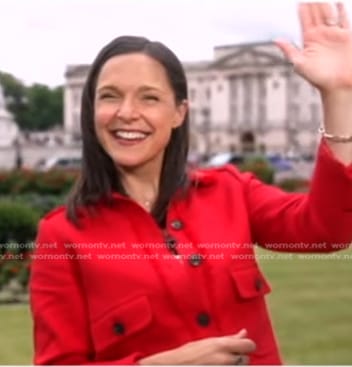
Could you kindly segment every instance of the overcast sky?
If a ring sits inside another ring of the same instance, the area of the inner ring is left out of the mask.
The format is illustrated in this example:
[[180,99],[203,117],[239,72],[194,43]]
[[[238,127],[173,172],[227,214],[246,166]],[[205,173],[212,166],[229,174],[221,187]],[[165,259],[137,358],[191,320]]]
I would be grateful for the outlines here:
[[[154,40],[162,41],[174,51],[182,61],[212,59],[214,46],[249,41],[268,40],[278,37],[286,37],[294,41],[299,41],[299,30],[296,12],[297,0],[0,0],[0,70],[11,73],[28,84],[36,82],[54,86],[64,83],[64,74],[67,64],[90,63],[102,46],[116,36],[127,34],[134,35],[142,35]],[[352,18],[352,0],[345,0],[349,14]]]

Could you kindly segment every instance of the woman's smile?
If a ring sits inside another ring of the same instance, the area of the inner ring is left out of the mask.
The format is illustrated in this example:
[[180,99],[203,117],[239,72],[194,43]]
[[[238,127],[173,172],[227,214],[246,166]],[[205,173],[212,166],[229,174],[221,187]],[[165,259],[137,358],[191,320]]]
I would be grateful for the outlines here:
[[145,141],[151,133],[144,132],[139,130],[125,130],[118,129],[120,130],[115,130],[111,132],[112,137],[121,145],[126,146],[136,145],[141,143]]

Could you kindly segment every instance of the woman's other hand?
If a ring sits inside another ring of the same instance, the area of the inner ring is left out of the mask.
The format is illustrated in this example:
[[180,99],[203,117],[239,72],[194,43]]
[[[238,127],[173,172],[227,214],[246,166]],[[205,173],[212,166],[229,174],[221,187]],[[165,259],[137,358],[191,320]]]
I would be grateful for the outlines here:
[[243,365],[248,364],[249,360],[248,355],[256,349],[255,343],[251,339],[247,338],[247,330],[241,330],[240,332],[234,335],[219,337],[213,337],[190,342],[177,348],[149,356],[140,360],[139,363],[143,365]]

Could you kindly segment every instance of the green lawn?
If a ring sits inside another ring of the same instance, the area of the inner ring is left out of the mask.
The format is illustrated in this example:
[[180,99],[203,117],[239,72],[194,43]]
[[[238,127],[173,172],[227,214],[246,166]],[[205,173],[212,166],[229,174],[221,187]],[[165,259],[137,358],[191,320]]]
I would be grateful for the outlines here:
[[[299,255],[294,255],[292,260],[261,260],[261,266],[271,283],[273,291],[268,298],[272,316],[284,359],[285,364],[296,364],[335,365],[352,364],[352,249],[334,254],[329,254],[330,259],[299,259]],[[258,251],[258,255],[270,253],[267,251]]]
[[[303,260],[294,255],[292,260],[260,260],[263,271],[270,280],[273,290],[268,299],[284,360],[286,364],[298,364],[333,365],[352,364],[352,250],[338,253],[341,255],[349,255],[348,259],[337,258],[333,256],[329,259]],[[32,345],[31,338],[31,324],[28,308],[24,306],[0,306],[0,364],[31,364]],[[276,254],[266,251],[259,250],[258,255]]]
[[7,364],[13,364],[17,365],[32,364],[32,349],[31,332],[32,334],[30,316],[28,307],[22,305],[18,306],[0,306],[0,365]]

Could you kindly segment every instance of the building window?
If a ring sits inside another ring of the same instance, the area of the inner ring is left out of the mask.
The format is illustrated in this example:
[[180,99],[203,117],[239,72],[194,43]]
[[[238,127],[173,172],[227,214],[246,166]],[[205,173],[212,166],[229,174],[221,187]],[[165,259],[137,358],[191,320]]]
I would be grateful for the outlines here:
[[263,125],[263,124],[266,120],[266,104],[262,103],[259,103],[258,110],[258,119],[259,125]]
[[230,106],[230,127],[236,125],[238,118],[238,109],[237,104],[232,102]]
[[194,89],[190,89],[189,93],[190,95],[190,101],[195,101],[196,97],[196,90]]
[[292,85],[292,93],[295,95],[299,94],[300,90],[300,83],[298,82],[293,82]]
[[203,116],[203,119],[206,120],[210,120],[210,118],[211,112],[209,108],[203,108],[201,112]]
[[200,120],[201,120],[199,124],[202,128],[205,133],[209,133],[211,126],[211,112],[209,108],[203,108],[200,112],[202,116]]
[[217,91],[220,92],[224,89],[223,88],[222,84],[219,84],[217,87]]
[[298,122],[299,120],[300,110],[298,105],[296,104],[292,104],[290,107],[290,116],[289,116],[291,121],[293,121]]
[[280,85],[280,83],[276,80],[274,80],[272,84],[273,88],[274,89],[278,89]]
[[209,101],[211,98],[211,90],[212,89],[208,88],[206,90],[206,99]]

